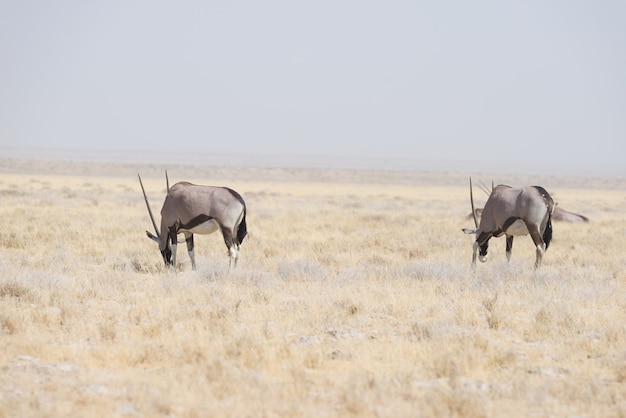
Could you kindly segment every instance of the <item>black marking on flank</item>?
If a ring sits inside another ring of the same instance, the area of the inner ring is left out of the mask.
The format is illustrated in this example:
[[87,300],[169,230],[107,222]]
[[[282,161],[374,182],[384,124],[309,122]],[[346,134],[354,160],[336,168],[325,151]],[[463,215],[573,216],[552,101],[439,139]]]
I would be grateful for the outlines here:
[[199,225],[212,219],[214,219],[213,218],[205,214],[201,214],[191,220],[185,224],[180,223],[178,227],[178,230],[189,230],[194,228]]
[[502,229],[504,230],[502,231],[507,231],[510,226],[514,224],[517,220],[522,219],[519,217],[510,217],[505,221]]

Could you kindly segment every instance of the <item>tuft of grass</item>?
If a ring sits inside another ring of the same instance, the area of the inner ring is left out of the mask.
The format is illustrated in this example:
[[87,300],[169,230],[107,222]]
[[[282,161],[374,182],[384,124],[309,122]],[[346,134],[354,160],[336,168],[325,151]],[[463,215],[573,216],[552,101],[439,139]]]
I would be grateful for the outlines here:
[[31,295],[31,290],[20,282],[13,280],[9,281],[0,283],[0,298],[7,298],[28,299]]
[[499,310],[497,309],[498,293],[496,292],[492,298],[488,298],[482,301],[483,306],[485,310],[485,316],[488,325],[490,329],[497,330],[501,328],[502,324],[502,319]]
[[0,247],[7,249],[24,249],[27,247],[27,243],[23,234],[20,234],[16,232],[4,232],[0,231]]

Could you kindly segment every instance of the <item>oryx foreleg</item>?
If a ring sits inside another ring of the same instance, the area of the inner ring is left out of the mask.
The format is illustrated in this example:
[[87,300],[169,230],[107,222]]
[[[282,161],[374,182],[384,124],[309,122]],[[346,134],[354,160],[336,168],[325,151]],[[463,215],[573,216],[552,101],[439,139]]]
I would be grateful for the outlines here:
[[512,250],[512,249],[514,237],[513,235],[507,235],[506,240],[506,253],[507,261],[510,265]]
[[194,249],[194,238],[192,233],[187,232],[183,235],[185,235],[185,239],[187,246],[188,253],[191,261],[192,269],[192,270],[196,270],[195,256]]
[[173,226],[169,228],[170,249],[172,254],[171,259],[171,263],[172,267],[176,267],[176,262],[177,240],[177,226]]

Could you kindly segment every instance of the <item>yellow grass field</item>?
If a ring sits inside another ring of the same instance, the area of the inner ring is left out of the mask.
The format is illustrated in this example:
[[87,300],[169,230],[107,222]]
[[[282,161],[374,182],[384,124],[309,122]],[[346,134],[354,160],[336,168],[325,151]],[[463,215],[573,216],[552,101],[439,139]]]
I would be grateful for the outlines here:
[[[151,227],[136,175],[140,171],[156,216],[165,196],[164,166],[148,165],[0,160],[0,416],[56,416],[289,417],[296,416],[469,417],[626,416],[626,180],[510,176],[494,179],[511,185],[540,184],[550,191],[561,207],[588,215],[590,223],[554,223],[554,238],[539,271],[533,269],[535,253],[530,237],[516,238],[511,265],[506,264],[504,237],[491,240],[489,261],[470,270],[472,236],[463,235],[460,228],[471,227],[467,173],[418,173],[383,171],[264,169],[228,167],[169,167],[170,180],[229,186],[241,192],[248,206],[248,231],[236,270],[229,273],[227,252],[220,234],[195,237],[198,271],[192,272],[185,245],[178,245],[178,270],[165,269],[156,244],[144,235]],[[483,204],[487,196],[476,190],[477,204]]]

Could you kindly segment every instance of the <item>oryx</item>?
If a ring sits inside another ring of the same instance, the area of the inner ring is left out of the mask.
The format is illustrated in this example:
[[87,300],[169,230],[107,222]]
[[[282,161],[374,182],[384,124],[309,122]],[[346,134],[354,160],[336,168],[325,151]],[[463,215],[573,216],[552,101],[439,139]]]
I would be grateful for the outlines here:
[[138,174],[145,202],[155,230],[156,236],[146,230],[148,237],[158,242],[165,264],[175,266],[176,262],[177,234],[184,233],[186,243],[193,270],[196,270],[193,234],[210,234],[220,229],[227,247],[230,260],[229,267],[234,268],[237,263],[240,245],[247,233],[246,216],[246,205],[240,194],[229,188],[197,185],[186,182],[178,182],[170,188],[167,180],[167,194],[161,212],[161,233],[158,229],[147,198],[141,178]]
[[542,257],[549,246],[552,236],[552,229],[551,218],[555,205],[554,201],[545,189],[539,186],[528,186],[520,188],[514,188],[504,185],[493,187],[482,213],[480,225],[478,223],[474,206],[471,179],[470,177],[470,198],[476,229],[462,229],[467,234],[476,234],[476,239],[473,246],[472,266],[475,266],[477,253],[480,249],[479,257],[481,262],[485,262],[487,258],[488,243],[490,238],[506,235],[506,252],[507,260],[510,264],[511,253],[514,236],[530,235],[536,247],[536,254],[535,269],[541,265]]

